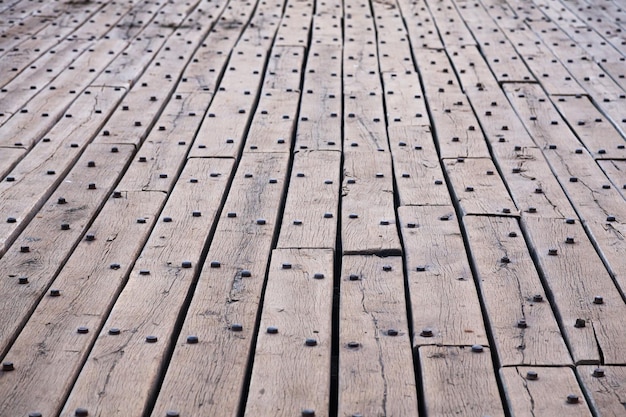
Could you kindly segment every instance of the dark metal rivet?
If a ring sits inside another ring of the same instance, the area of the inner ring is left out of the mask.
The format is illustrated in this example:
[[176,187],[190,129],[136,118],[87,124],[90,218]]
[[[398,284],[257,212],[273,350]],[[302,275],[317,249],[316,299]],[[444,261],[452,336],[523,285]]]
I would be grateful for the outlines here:
[[424,328],[420,333],[420,336],[423,337],[433,337],[433,333],[432,329],[428,328]]
[[517,237],[517,233],[514,231],[510,232],[509,232],[508,236],[511,237]]
[[51,289],[49,294],[53,297],[57,297],[60,296],[61,293],[60,290],[56,289]]
[[247,278],[251,277],[251,271],[247,270],[242,270],[241,273],[241,277]]
[[471,350],[472,352],[479,353],[483,352],[484,350],[483,346],[478,344],[474,344],[476,345],[472,345]]
[[193,217],[201,217],[201,212],[199,211],[193,211],[192,214]]
[[172,222],[172,218],[168,216],[167,216],[163,218],[163,222],[167,222],[166,223]]
[[323,279],[325,278],[325,274],[321,273],[315,273],[313,276],[314,279]]
[[350,213],[348,217],[351,219],[357,219],[359,217],[358,214],[354,213]]
[[604,304],[604,300],[602,296],[595,296],[593,302],[595,304]]
[[77,408],[74,413],[76,417],[87,417],[89,414],[87,409],[85,408]]
[[417,273],[418,272],[422,272],[426,271],[426,266],[422,265],[418,266],[416,268]]
[[575,224],[575,219],[571,218],[569,218],[565,220],[565,223],[568,224]]
[[538,373],[535,371],[534,371],[531,370],[526,373],[526,379],[529,380],[537,380],[538,378]]
[[88,167],[92,168],[96,166],[96,165],[95,161],[88,161],[87,166]]
[[219,268],[221,267],[221,263],[218,261],[213,261],[210,263],[210,267],[213,268]]
[[519,328],[526,328],[528,327],[527,323],[525,319],[520,319],[519,321],[518,319],[517,326]]
[[390,336],[396,336],[400,333],[395,329],[388,329],[387,331],[387,335]]
[[351,281],[355,281],[359,280],[359,275],[355,274],[350,274],[349,276],[349,280]]
[[271,178],[270,180],[269,178],[269,183],[272,184],[274,184],[278,182],[277,179],[273,178]]
[[567,403],[572,404],[576,404],[579,402],[579,398],[577,395],[573,394],[569,394],[567,397]]
[[148,335],[145,340],[146,340],[147,343],[156,343],[158,340],[157,336],[152,335]]
[[146,219],[144,218],[139,218],[135,221],[140,224],[144,224],[146,223]]
[[301,225],[303,224],[302,220],[297,219],[293,221],[293,224],[296,225]]
[[112,197],[115,198],[122,198],[122,192],[120,191],[114,191]]
[[567,244],[571,244],[575,243],[575,239],[572,237],[566,237],[565,243]]
[[11,362],[7,361],[2,363],[2,371],[6,372],[15,370],[13,362]]
[[355,349],[360,347],[360,343],[356,341],[350,341],[352,342],[348,342],[347,345],[348,348]]
[[14,217],[8,217],[7,219],[7,223],[16,223],[17,221],[18,220]]
[[232,218],[238,217],[236,216],[238,215],[234,212],[228,212],[227,215],[227,217]]
[[139,271],[139,274],[142,275],[150,275],[150,271],[145,269],[143,269]]
[[26,253],[30,252],[30,247],[28,246],[21,246],[20,248],[20,252],[22,253]]
[[536,302],[542,302],[543,300],[543,296],[541,294],[537,294],[533,296],[533,301]]
[[87,334],[89,331],[90,330],[86,327],[82,326],[77,328],[77,333],[82,334]]
[[278,332],[278,328],[275,326],[269,326],[266,328],[266,332],[269,334],[277,334]]
[[609,222],[615,222],[616,220],[617,219],[613,216],[607,216],[606,221]]
[[113,327],[115,328],[109,328],[108,333],[110,335],[117,335],[121,334],[121,330],[118,328]]
[[574,327],[578,328],[582,328],[586,327],[586,323],[584,319],[578,318],[575,322]]
[[281,267],[283,268],[281,269],[290,269],[292,268],[292,264],[290,263],[283,263]]
[[605,371],[601,368],[597,368],[593,370],[592,376],[597,378],[604,377],[605,375]]
[[380,223],[380,225],[388,225],[391,223],[387,220],[381,220]]
[[552,248],[548,250],[548,255],[552,256],[556,256],[558,254],[558,250],[554,248]]
[[392,266],[390,265],[383,265],[383,268],[382,266],[383,271],[387,272],[392,271]]
[[312,347],[313,346],[317,346],[317,340],[313,338],[307,338],[305,341],[305,345],[308,346]]
[[304,417],[315,417],[315,411],[312,409],[303,409],[301,413],[301,416]]
[[187,336],[186,340],[188,344],[197,344],[199,340],[197,336],[193,335],[188,335],[190,336]]
[[18,283],[22,285],[28,284],[29,281],[28,277],[19,277],[18,279]]
[[506,256],[505,256],[500,259],[501,263],[503,263],[507,264],[511,262],[510,260],[511,259]]
[[183,269],[184,268],[191,268],[192,266],[192,262],[190,261],[183,261],[181,265]]
[[238,323],[235,323],[230,326],[230,329],[235,332],[241,332],[243,329],[243,325]]
[[180,413],[178,411],[172,410],[168,410],[166,413],[166,417],[180,417]]
[[258,225],[264,225],[266,224],[266,220],[264,219],[257,219],[256,222]]
[[89,183],[88,185],[88,189],[93,190],[97,189],[96,188],[96,184],[94,183]]
[[323,217],[326,218],[333,218],[333,213],[327,212],[325,212]]

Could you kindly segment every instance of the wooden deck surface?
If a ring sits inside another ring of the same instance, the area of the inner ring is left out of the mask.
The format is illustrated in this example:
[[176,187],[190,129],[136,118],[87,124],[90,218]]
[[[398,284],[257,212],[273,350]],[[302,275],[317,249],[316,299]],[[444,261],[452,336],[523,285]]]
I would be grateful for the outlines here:
[[625,416],[626,412],[626,6],[625,0],[0,0],[0,417],[380,416]]

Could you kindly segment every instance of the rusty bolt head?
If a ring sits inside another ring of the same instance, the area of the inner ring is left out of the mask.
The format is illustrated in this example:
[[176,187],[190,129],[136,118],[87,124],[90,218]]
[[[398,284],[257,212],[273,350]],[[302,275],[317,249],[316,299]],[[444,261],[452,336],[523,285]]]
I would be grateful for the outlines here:
[[526,379],[529,380],[537,380],[538,378],[538,373],[535,371],[529,370],[526,374]]

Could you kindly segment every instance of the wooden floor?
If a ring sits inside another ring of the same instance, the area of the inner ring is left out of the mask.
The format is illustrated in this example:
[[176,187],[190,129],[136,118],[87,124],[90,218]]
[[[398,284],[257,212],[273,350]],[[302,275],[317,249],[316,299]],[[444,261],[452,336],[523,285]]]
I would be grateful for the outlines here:
[[626,0],[0,0],[0,416],[204,417],[209,416],[626,416]]

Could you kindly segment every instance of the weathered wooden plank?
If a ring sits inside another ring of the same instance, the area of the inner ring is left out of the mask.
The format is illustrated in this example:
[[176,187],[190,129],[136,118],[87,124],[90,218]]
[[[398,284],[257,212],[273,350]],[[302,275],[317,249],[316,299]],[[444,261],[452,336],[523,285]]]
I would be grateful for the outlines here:
[[486,158],[490,156],[486,141],[478,122],[465,95],[461,93],[447,92],[428,97],[428,101],[441,158]]
[[543,368],[511,367],[500,370],[507,402],[513,415],[518,416],[555,415],[581,416],[590,417],[592,414],[571,368],[565,367],[547,367]]
[[476,45],[474,38],[467,26],[463,23],[463,19],[457,10],[452,1],[448,0],[439,0],[429,8],[433,17],[445,46],[453,46]]
[[[237,416],[255,330],[256,319],[270,253],[289,158],[283,154],[259,154],[245,153],[242,159],[232,185],[200,276],[153,411],[152,416],[163,416],[167,410],[176,410],[183,415],[210,415]],[[187,343],[188,336],[197,336],[198,344]],[[241,332],[232,331],[232,324],[240,324],[243,328]],[[273,177],[277,183],[269,183]]]
[[425,125],[429,124],[429,120],[425,101],[417,73],[408,71],[403,73],[383,73],[382,75],[385,94],[385,105],[387,121],[388,125],[392,126],[417,125]]
[[[2,125],[2,129],[12,133],[0,138],[0,146],[21,146],[30,147],[40,139],[52,126],[57,120],[64,116],[68,118],[66,111],[79,92],[86,88],[90,82],[124,47],[124,41],[102,40],[97,49],[89,49],[76,60],[72,66],[76,69],[62,72],[51,84],[49,88],[40,92],[23,107]],[[23,145],[14,145],[19,142]],[[47,117],[41,116],[47,113]]]
[[281,249],[273,251],[267,282],[246,405],[245,415],[256,416],[260,415],[291,416],[311,410],[317,415],[324,415],[328,412],[330,399],[330,380],[333,276],[333,251],[322,249]]
[[291,178],[283,214],[277,248],[335,248],[337,235],[337,220],[340,192],[340,183],[341,153],[332,151],[299,151],[294,155]]
[[547,160],[539,148],[533,147],[509,146],[507,150],[503,145],[499,150],[497,160],[501,172],[513,199],[523,216],[566,219],[567,218],[576,218],[577,215],[571,203],[551,170]]
[[304,47],[308,46],[313,17],[314,5],[315,2],[311,0],[293,0],[287,3],[287,7],[286,12],[283,16],[276,37],[274,44],[276,46],[300,46]]
[[622,415],[626,401],[626,367],[606,366],[599,368],[595,366],[577,366],[576,369],[592,409],[596,412],[598,416],[607,417],[612,416],[617,417]]
[[[245,151],[252,152],[275,152],[290,153],[292,141],[295,131],[298,105],[300,98],[299,89],[275,90],[262,89],[260,98],[257,109],[248,131],[245,146]],[[298,124],[307,124],[309,119],[305,116],[301,116]]]
[[563,117],[569,124],[579,139],[593,156],[597,159],[626,159],[626,144],[622,136],[601,113],[594,105],[588,96],[576,96],[574,97],[553,97],[552,100],[554,104]]
[[382,96],[382,87],[378,84],[373,84],[371,90],[349,91],[344,88],[344,132],[343,136],[344,148],[359,148],[357,149],[364,152],[377,153],[380,149],[388,152],[389,148],[385,125]]
[[[458,47],[452,47],[448,48],[450,58],[458,76],[464,92],[487,92],[494,94],[500,92],[500,85],[493,73],[486,60],[477,47],[468,45],[462,48]],[[475,94],[471,97],[481,96],[483,94]]]
[[[13,319],[0,321],[0,352],[5,352],[8,345],[25,322],[36,304],[52,283],[55,275],[83,234],[92,217],[100,207],[118,178],[110,173],[122,171],[132,151],[129,146],[118,146],[118,153],[110,153],[110,145],[98,145],[90,144],[72,170],[56,190],[0,260],[0,269],[4,279],[0,280],[0,285],[4,294],[19,294],[19,296],[10,296],[0,307],[1,316]],[[16,282],[19,277],[28,277],[29,286],[21,286]],[[93,168],[87,167],[89,161],[95,161],[97,165]],[[69,230],[63,230],[61,224],[69,224]]]
[[443,173],[435,147],[431,129],[427,126],[396,126],[388,128],[389,137],[393,159],[395,179],[400,206],[414,205],[451,205],[451,198],[445,185]]
[[424,92],[429,100],[443,93],[462,93],[448,56],[445,49],[426,49],[415,55],[415,59],[422,79],[427,81],[423,83]]
[[287,46],[273,45],[271,52],[271,57],[267,66],[262,88],[264,90],[299,90],[301,85],[302,77],[302,69],[305,57],[305,48],[302,46]]
[[308,55],[300,105],[300,117],[308,118],[308,123],[300,123],[297,128],[295,149],[326,150],[339,150],[341,145],[342,96],[341,91],[341,47],[338,45],[312,44]]
[[[163,368],[162,359],[169,348],[177,320],[184,309],[190,287],[194,280],[205,244],[209,239],[224,197],[228,175],[212,176],[206,173],[215,170],[231,170],[233,160],[194,159],[189,161],[189,166],[168,199],[163,211],[139,257],[136,261],[125,285],[107,317],[103,330],[94,343],[61,414],[67,415],[77,408],[87,408],[94,415],[116,415],[141,414],[147,406],[159,380],[159,373]],[[114,335],[107,332],[112,327],[120,328],[120,334]],[[197,178],[199,182],[191,182],[190,178]],[[159,339],[153,341],[147,336],[153,336]],[[117,355],[111,355],[111,351],[118,351]],[[127,404],[122,409],[118,404]]]
[[343,254],[398,254],[402,252],[396,226],[391,158],[389,152],[382,152],[374,153],[345,150],[344,155],[343,175],[344,180],[341,203],[342,228],[341,233]]
[[[61,297],[44,296],[39,302],[32,315],[7,353],[6,358],[15,364],[15,372],[6,375],[0,389],[2,396],[0,411],[4,415],[26,415],[30,412],[39,412],[45,415],[57,415],[89,351],[91,344],[100,332],[102,323],[122,286],[130,269],[147,238],[155,217],[165,200],[164,193],[127,192],[122,198],[110,198],[88,232],[98,237],[93,241],[81,241],[54,281],[54,288],[62,291]],[[80,328],[87,328],[87,334],[76,332]],[[136,223],[138,218],[144,219],[145,223]]]
[[476,273],[486,315],[492,332],[496,350],[501,366],[520,365],[570,365],[572,361],[544,291],[542,284],[516,220],[505,217],[465,216],[463,222],[467,236],[469,251]]
[[[193,142],[197,130],[202,120],[201,116],[206,111],[212,97],[211,93],[199,92],[191,95],[176,94],[173,100],[169,101],[161,115],[156,122],[157,128],[153,129],[137,151],[137,155],[129,167],[124,177],[118,185],[116,189],[126,191],[158,191],[169,192],[174,184]],[[106,141],[111,136],[100,136],[101,141]]]
[[48,133],[9,173],[8,179],[0,183],[0,216],[8,220],[0,224],[0,239],[3,243],[1,253],[9,245],[32,218],[71,169],[87,145],[123,96],[124,91],[110,88],[90,88],[80,95],[67,112],[73,117],[61,119]]
[[598,164],[605,174],[609,179],[617,191],[626,199],[626,160],[599,160]]
[[435,344],[448,345],[459,345],[488,344],[477,292],[468,261],[459,225],[452,206],[439,206],[435,207],[402,207],[398,208],[405,254],[413,322],[414,346]]
[[5,180],[5,176],[13,169],[16,164],[27,152],[23,147],[2,147],[0,150],[0,178]]
[[494,368],[487,348],[476,347],[477,352],[468,347],[423,346],[418,349],[424,396],[423,404],[428,415],[443,415],[448,416],[457,415],[482,417],[487,415],[492,416],[504,416],[505,414],[498,390]]
[[443,49],[443,44],[435,25],[432,16],[424,3],[418,1],[404,0],[398,0],[399,7],[406,22],[410,41],[413,48],[421,53],[429,49]]
[[523,224],[528,233],[530,249],[544,275],[544,283],[554,304],[575,363],[599,363],[601,359],[605,364],[621,364],[625,361],[620,338],[626,330],[626,324],[622,318],[626,312],[626,307],[621,296],[581,226],[578,222],[536,218],[523,218]]
[[343,256],[342,269],[339,328],[338,415],[418,415],[417,406],[418,401],[411,345],[408,326],[401,257],[382,258],[371,256]]
[[468,158],[444,159],[444,167],[450,180],[454,194],[464,214],[493,215],[519,215],[518,210],[511,198],[491,159],[482,158],[478,159]]

